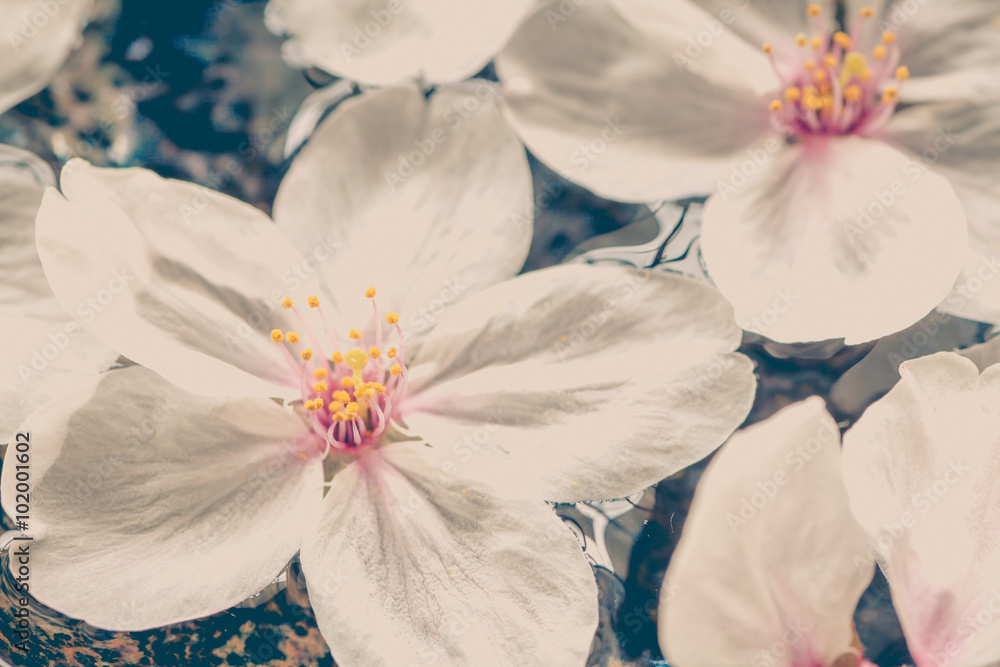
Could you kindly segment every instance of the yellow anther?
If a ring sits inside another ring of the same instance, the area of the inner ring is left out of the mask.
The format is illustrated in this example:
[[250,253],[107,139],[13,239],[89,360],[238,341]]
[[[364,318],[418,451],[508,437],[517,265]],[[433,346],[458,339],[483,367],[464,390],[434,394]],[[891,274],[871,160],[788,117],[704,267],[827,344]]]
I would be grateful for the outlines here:
[[366,298],[370,299],[375,297],[376,293],[376,288],[374,287],[368,287],[365,293]]
[[307,348],[300,353],[301,358],[305,361],[309,361],[313,355],[313,349]]
[[385,318],[387,323],[393,325],[399,322],[399,314],[392,312],[386,314]]
[[815,61],[811,60],[805,60],[804,65],[805,69],[811,71],[815,69],[816,65]]
[[353,377],[349,376],[345,376],[340,379],[340,385],[346,389],[354,388],[355,384],[355,381]]
[[888,44],[893,44],[896,40],[896,34],[891,31],[887,31],[882,34],[882,39],[883,43]]
[[805,46],[808,42],[807,36],[803,33],[799,33],[796,37],[796,44],[800,47]]
[[874,10],[869,7],[862,7],[860,11],[861,16],[865,18],[870,18],[874,16]]
[[313,375],[315,379],[321,380],[326,378],[328,374],[327,368],[319,368],[313,371]]
[[328,385],[323,381],[318,381],[313,384],[313,389],[318,393],[325,393],[328,389]]
[[808,15],[812,17],[816,17],[820,15],[822,11],[821,5],[817,4],[812,4],[808,6],[807,11]]
[[842,47],[843,49],[848,50],[852,48],[853,44],[851,38],[844,32],[839,31],[834,34],[833,39],[834,43]]
[[331,357],[331,361],[336,364],[337,363],[342,363],[344,360],[343,354],[338,351],[333,353]]
[[867,59],[861,53],[855,52],[850,52],[846,54],[845,53],[843,67],[844,71],[854,75],[860,74],[867,66]]
[[347,420],[347,417],[344,412],[337,412],[332,415],[334,421],[342,422]]
[[284,340],[284,335],[280,329],[273,329],[270,334],[272,342],[279,343]]
[[375,346],[370,347],[368,352],[372,359],[378,359],[382,353],[380,349]]
[[898,89],[894,87],[887,87],[884,91],[882,97],[882,102],[886,104],[893,103],[897,99],[898,93]]
[[872,76],[871,69],[866,68],[861,72],[860,77],[863,82],[866,82],[870,80]]
[[832,109],[834,102],[832,95],[823,95],[821,99],[822,104],[822,108],[827,109]]
[[316,308],[320,305],[320,301],[318,297],[314,295],[307,297],[307,303],[310,308]]
[[349,402],[345,407],[345,413],[348,418],[352,418],[356,416],[358,412],[359,407],[356,402]]
[[346,404],[350,401],[350,396],[347,391],[340,390],[332,392],[332,396],[335,401]]
[[861,101],[864,95],[863,90],[858,84],[851,84],[844,89],[843,98],[850,103],[855,103]]
[[300,336],[295,332],[291,331],[286,334],[286,340],[290,343],[298,343],[300,340]]
[[811,47],[815,50],[821,49],[823,45],[823,41],[821,37],[817,36],[813,36],[810,42]]
[[334,402],[330,404],[329,409],[333,413],[341,411],[343,408],[343,404],[339,402]]
[[772,47],[770,43],[765,42],[763,45],[763,50],[765,54],[771,54],[772,52]]
[[373,383],[369,383],[369,387],[373,390],[379,394],[383,394],[386,390],[385,386],[375,382],[371,382]]
[[795,102],[801,99],[801,91],[797,86],[792,86],[785,89],[784,94],[785,97],[788,101]]
[[396,357],[397,355],[397,351],[395,347],[390,347],[387,351],[387,356],[391,359]]
[[321,397],[316,397],[313,401],[314,405],[316,405],[318,410],[324,406],[324,399]]
[[293,306],[293,302],[291,298],[290,297],[286,297],[282,300],[281,304],[283,308],[288,309],[292,308]]
[[904,66],[899,66],[895,73],[896,79],[901,81],[909,78],[910,74],[908,67]]
[[352,348],[345,356],[346,365],[353,370],[358,371],[362,370],[365,367],[369,360],[369,356],[360,348]]
[[402,370],[400,365],[398,364],[394,364],[394,365],[390,367],[389,371],[391,375],[393,375],[397,376],[401,374]]
[[887,51],[886,47],[880,44],[876,46],[873,50],[873,54],[875,58],[879,60],[883,60],[887,55]]
[[838,61],[836,57],[832,54],[827,54],[823,59],[825,67],[832,69],[838,66]]
[[782,102],[776,99],[772,100],[769,106],[770,111],[775,112],[780,111],[783,107]]
[[817,94],[815,89],[807,90],[804,97],[803,104],[807,109],[814,111],[820,111],[823,107],[823,102],[821,97]]
[[828,81],[828,75],[826,71],[822,69],[816,69],[813,74],[813,78],[816,83],[820,83]]
[[308,411],[315,411],[319,409],[315,402],[311,400],[307,400],[309,401],[305,401],[304,406]]
[[350,339],[359,340],[362,338],[362,332],[357,329],[350,329],[349,334]]

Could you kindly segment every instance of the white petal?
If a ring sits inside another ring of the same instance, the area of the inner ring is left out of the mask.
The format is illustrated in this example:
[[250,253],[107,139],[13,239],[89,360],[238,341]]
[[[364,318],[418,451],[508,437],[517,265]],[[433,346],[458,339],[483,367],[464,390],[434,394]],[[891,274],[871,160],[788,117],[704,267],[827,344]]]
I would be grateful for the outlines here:
[[0,316],[0,339],[3,343],[0,359],[0,443],[11,443],[15,429],[34,411],[72,389],[79,381],[94,377],[101,371],[108,369],[118,357],[118,353],[105,346],[77,323],[65,316],[60,319],[12,318]]
[[43,271],[35,246],[35,220],[45,187],[54,184],[54,176],[46,163],[32,153],[6,145],[0,145],[0,313],[14,317],[32,316],[47,318],[65,318],[65,314],[54,298]]
[[900,88],[900,100],[908,103],[931,100],[971,100],[1000,95],[1000,21],[996,3],[991,0],[960,0],[912,2],[905,0],[848,0],[847,16],[857,15],[862,6],[871,6],[876,12],[868,40],[862,42],[862,47],[869,47],[883,30],[897,32],[902,64],[909,68],[912,77]]
[[512,495],[558,501],[599,500],[629,496],[706,456],[727,438],[747,415],[756,389],[750,360],[735,352],[742,338],[729,306],[714,288],[694,280],[660,272],[645,272],[619,266],[593,266],[573,264],[529,273],[486,291],[455,308],[414,354],[410,373],[413,395],[401,407],[407,426],[466,473],[487,480]]
[[4,47],[0,53],[0,113],[30,97],[44,88],[80,39],[82,30],[89,18],[93,8],[92,0],[74,0],[51,5],[39,3],[35,0],[5,0],[0,6],[0,25],[4,25]]
[[505,43],[534,0],[471,3],[464,0],[339,0],[335,3],[316,0],[271,0],[267,7],[267,22],[272,31],[289,35],[293,41],[288,45],[297,61],[304,61],[336,75],[369,85],[384,86],[419,78],[431,83],[459,81],[480,72]]
[[954,353],[944,352],[903,363],[900,369],[902,380],[882,399],[873,404],[844,437],[844,471],[852,509],[872,539],[871,555],[878,558],[892,590],[893,602],[917,666],[939,664],[944,655],[949,666],[975,667],[1000,661],[1000,624],[983,622],[983,613],[994,617],[996,591],[1000,590],[1000,550],[995,539],[1000,532],[1000,517],[996,500],[1000,492],[1000,365],[988,369],[981,377],[974,363]]
[[856,568],[854,557],[865,552],[866,536],[851,514],[841,474],[839,430],[817,397],[797,404],[736,435],[716,455],[700,481],[678,545],[669,565],[660,602],[660,643],[672,665],[728,667],[763,664],[796,667],[807,664],[829,667],[843,654],[858,652],[852,645],[854,608],[875,571],[870,561]]
[[416,86],[379,90],[344,102],[319,128],[293,163],[278,192],[274,219],[305,255],[319,259],[344,318],[343,326],[361,328],[371,318],[372,306],[363,296],[366,288],[375,285],[380,309],[399,312],[407,336],[429,329],[452,302],[518,273],[526,258],[533,228],[532,184],[526,154],[495,107],[495,84],[479,80],[455,86],[440,87],[427,99]]
[[[768,101],[757,96],[750,84],[724,85],[690,72],[688,66],[674,59],[673,51],[682,55],[687,43],[678,38],[676,44],[655,43],[641,34],[604,0],[592,0],[583,4],[548,2],[532,13],[497,59],[497,73],[504,85],[504,103],[511,123],[531,151],[557,172],[607,198],[631,201],[647,201],[706,191],[729,170],[735,157],[760,144],[770,135]],[[576,7],[569,16],[562,16],[566,6]],[[743,63],[761,56],[749,53]]]
[[434,452],[419,444],[393,444],[368,454],[335,476],[317,532],[303,544],[301,557],[310,599],[322,632],[338,665],[345,667],[405,667],[416,664],[482,667],[584,665],[598,621],[596,584],[575,538],[549,508],[539,501],[499,502],[453,474],[441,474],[433,461]]
[[969,228],[969,250],[962,271],[952,291],[939,306],[944,311],[966,318],[1000,324],[1000,282],[994,279],[1000,271],[1000,180],[996,176],[996,156],[1000,150],[1000,115],[995,104],[950,102],[914,106],[897,113],[890,122],[886,131],[887,140],[912,156],[921,169],[930,168],[946,177],[953,186],[965,210]]
[[108,373],[77,393],[52,403],[33,415],[20,430],[31,432],[26,462],[18,460],[19,447],[11,440],[3,469],[2,498],[5,513],[17,515],[16,464],[27,464],[30,475],[30,593],[40,601],[66,615],[109,630],[137,631],[209,615],[234,605],[268,585],[298,549],[303,534],[317,519],[323,490],[320,462],[298,456],[313,444],[303,422],[268,399],[203,399],[178,389],[147,369],[133,367]]
[[263,212],[226,196],[189,183],[164,179],[144,169],[98,169],[81,160],[73,160],[64,167],[61,183],[64,197],[54,190],[47,191],[37,221],[38,250],[51,285],[61,305],[105,343],[132,360],[154,370],[184,389],[206,395],[298,396],[298,378],[270,336],[271,328],[289,329],[289,320],[278,304],[288,292],[303,286],[302,259]]
[[750,176],[708,199],[703,219],[702,249],[711,277],[733,305],[743,327],[784,344],[842,338],[850,345],[896,332],[922,318],[949,292],[966,254],[966,223],[962,208],[950,184],[935,172],[922,170],[905,155],[883,143],[855,136],[793,145],[765,158],[761,167],[747,159],[740,168]]

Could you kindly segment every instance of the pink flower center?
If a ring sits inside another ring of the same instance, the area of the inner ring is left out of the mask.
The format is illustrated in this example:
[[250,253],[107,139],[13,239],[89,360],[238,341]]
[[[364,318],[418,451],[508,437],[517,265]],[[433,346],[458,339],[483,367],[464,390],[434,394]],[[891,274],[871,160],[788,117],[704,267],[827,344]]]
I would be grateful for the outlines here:
[[399,325],[399,316],[393,312],[385,315],[385,321],[396,329],[397,345],[383,350],[383,332],[375,297],[376,290],[372,286],[365,293],[372,302],[375,319],[374,340],[366,342],[362,331],[352,328],[349,333],[351,345],[343,348],[331,329],[316,296],[307,297],[308,306],[319,313],[326,336],[325,341],[316,335],[306,320],[287,296],[281,304],[297,316],[312,347],[307,347],[297,332],[273,330],[270,337],[280,347],[300,378],[302,403],[314,432],[326,443],[324,456],[332,449],[354,451],[376,443],[385,430],[392,415],[406,393],[407,371],[404,362],[403,333]]
[[830,33],[820,5],[810,5],[807,12],[815,19],[816,31],[812,38],[800,33],[787,58],[777,59],[769,43],[764,48],[783,87],[782,98],[770,101],[771,120],[776,129],[788,135],[836,135],[855,134],[870,135],[882,129],[896,108],[900,87],[910,74],[906,66],[899,66],[900,55],[895,33],[883,32],[879,43],[867,55],[855,49],[874,13],[872,9],[865,8],[855,17],[849,34],[841,31]]

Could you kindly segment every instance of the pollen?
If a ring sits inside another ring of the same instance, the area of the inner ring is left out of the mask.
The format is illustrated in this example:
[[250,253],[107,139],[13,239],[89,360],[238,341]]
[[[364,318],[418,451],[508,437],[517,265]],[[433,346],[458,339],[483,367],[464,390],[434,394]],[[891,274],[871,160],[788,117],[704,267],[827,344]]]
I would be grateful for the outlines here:
[[394,324],[398,323],[400,319],[398,313],[391,312],[386,314],[385,319],[388,324]]
[[811,60],[805,60],[804,65],[805,69],[811,71],[815,69],[816,65],[815,61]]
[[797,46],[801,47],[805,46],[808,42],[807,36],[803,33],[799,33],[796,37],[796,42]]
[[874,57],[879,60],[883,60],[887,55],[887,51],[886,47],[880,44],[873,48],[873,53]]
[[340,383],[342,387],[346,389],[353,388],[355,385],[355,381],[353,377],[349,376],[345,376],[340,379]]
[[783,107],[782,102],[776,99],[772,100],[769,106],[770,111],[775,112],[781,111]]
[[291,331],[286,334],[286,340],[290,343],[294,344],[300,342],[300,336],[295,332]]
[[882,102],[886,104],[893,103],[897,99],[898,93],[898,89],[894,87],[889,87],[884,90],[882,97]]
[[365,367],[369,360],[369,356],[360,348],[354,348],[346,354],[345,359],[347,366],[353,370],[358,371],[362,370]]
[[398,376],[401,374],[401,366],[398,364],[394,364],[394,365],[390,367],[389,371],[391,375]]
[[908,67],[904,66],[901,66],[896,69],[895,75],[896,79],[901,81],[909,78],[910,74]]
[[351,402],[346,405],[345,409],[345,413],[349,419],[357,416],[359,408],[358,404],[355,402]]
[[283,332],[279,329],[272,330],[270,335],[273,342],[278,343],[282,342],[284,340],[284,336]]
[[835,68],[838,64],[837,57],[832,54],[827,54],[823,60],[825,66],[831,69]]
[[351,329],[349,332],[349,338],[356,340],[360,340],[363,336],[361,331],[357,329]]
[[763,50],[765,54],[771,54],[772,52],[772,47],[770,43],[764,43],[763,46]]
[[860,15],[865,18],[870,18],[874,16],[874,10],[869,7],[862,7],[860,11]]
[[340,390],[332,392],[332,396],[334,400],[340,403],[347,404],[350,400],[350,396],[347,391]]
[[282,300],[281,304],[283,308],[288,309],[292,308],[293,306],[293,301],[290,297],[286,297]]
[[338,363],[342,363],[344,360],[343,354],[338,351],[331,355],[331,360],[334,364]]
[[327,368],[319,368],[313,371],[313,375],[316,380],[321,380],[326,378],[328,374]]
[[320,305],[320,301],[318,297],[314,295],[307,297],[307,302],[310,308],[316,308]]
[[304,403],[304,407],[309,411],[315,411],[319,410],[322,406],[321,404],[318,405],[315,401],[309,400]]
[[387,351],[387,356],[391,359],[396,357],[397,355],[397,349],[394,347],[390,347]]
[[893,44],[896,40],[896,34],[891,31],[887,31],[882,34],[882,39],[883,43],[888,44]]
[[789,101],[793,102],[798,101],[801,97],[801,91],[797,86],[792,86],[785,89],[784,94],[785,98]]
[[810,44],[813,49],[818,50],[823,46],[822,38],[818,36],[814,36],[811,40]]
[[368,287],[365,293],[365,297],[371,299],[375,297],[376,293],[376,288],[374,287]]
[[301,358],[305,361],[309,361],[313,355],[313,349],[307,348],[300,353]]
[[370,347],[368,352],[372,359],[379,359],[382,353],[380,349],[376,346]]
[[853,75],[859,74],[865,70],[867,66],[867,59],[861,53],[855,52],[850,52],[844,55],[844,64],[843,62],[844,71]]
[[339,422],[347,421],[347,417],[345,413],[340,411],[336,411],[332,416],[332,420]]
[[808,6],[807,11],[808,15],[812,17],[817,17],[822,13],[822,9],[821,5],[817,4],[812,4]]
[[367,384],[370,388],[379,394],[383,394],[387,388],[385,386],[375,382]]
[[813,78],[816,83],[822,83],[828,80],[828,75],[826,71],[822,69],[817,69],[813,74]]
[[862,100],[864,95],[863,90],[858,84],[852,84],[845,88],[843,95],[845,100],[850,103],[856,103]]
[[833,39],[834,43],[840,46],[846,50],[850,50],[854,44],[851,39],[845,32],[838,32],[834,34]]
[[328,389],[328,385],[323,381],[318,381],[313,384],[313,389],[318,393],[325,393]]

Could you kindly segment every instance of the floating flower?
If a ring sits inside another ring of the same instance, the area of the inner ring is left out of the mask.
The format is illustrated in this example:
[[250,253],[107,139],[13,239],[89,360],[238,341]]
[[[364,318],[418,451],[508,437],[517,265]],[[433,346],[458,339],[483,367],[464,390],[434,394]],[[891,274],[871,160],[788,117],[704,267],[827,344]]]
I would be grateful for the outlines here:
[[[340,665],[552,665],[585,663],[597,621],[596,583],[575,539],[543,502],[626,497],[708,454],[746,417],[754,394],[752,363],[736,351],[741,334],[729,306],[713,288],[679,277],[618,267],[568,265],[515,277],[526,256],[532,230],[513,216],[531,196],[526,154],[494,107],[485,107],[457,127],[409,178],[388,184],[384,173],[436,126],[459,92],[439,91],[428,97],[411,87],[364,94],[341,105],[293,163],[275,201],[275,225],[256,209],[196,186],[162,179],[142,169],[103,170],[75,160],[64,168],[60,192],[48,191],[39,214],[38,248],[54,291],[64,305],[75,303],[112,271],[125,267],[137,278],[90,329],[142,366],[113,371],[34,414],[24,426],[33,438],[32,594],[69,616],[112,630],[140,630],[216,613],[262,590],[298,550],[321,631]],[[5,508],[16,500],[10,466],[0,483]]]
[[77,43],[93,9],[93,0],[61,0],[57,2],[39,2],[35,0],[8,0],[0,4],[0,23],[4,29],[4,46],[0,52],[0,114],[43,89]]
[[660,644],[671,665],[682,667],[711,664],[717,666],[852,667],[864,663],[852,620],[857,602],[873,576],[874,563],[863,559],[867,546],[866,535],[851,513],[842,476],[839,428],[816,397],[784,409],[764,422],[737,433],[713,458],[699,483],[677,547],[670,562],[661,594],[659,624]]
[[[56,300],[46,280],[35,246],[35,217],[41,202],[44,188],[56,183],[51,169],[35,155],[13,147],[0,145],[0,338],[4,343],[4,357],[0,367],[0,443],[10,443],[14,431],[30,413],[67,391],[77,380],[93,376],[112,365],[118,356],[70,318]],[[76,313],[85,317],[97,313],[81,302]]]
[[1000,457],[996,446],[1000,436],[1000,365],[991,365],[981,373],[973,362],[955,353],[944,352],[902,363],[900,382],[883,398],[871,405],[844,437],[844,474],[853,511],[870,537],[870,556],[877,560],[890,585],[892,598],[916,667],[972,667],[1000,662],[1000,544],[1000,516],[997,499],[1000,494]]
[[333,3],[309,0],[269,0],[266,11],[267,23],[272,32],[291,37],[284,47],[291,60],[304,66],[315,66],[332,74],[363,84],[382,86],[418,79],[433,84],[461,81],[481,71],[502,47],[524,16],[534,6],[534,0],[508,0],[504,2],[471,3],[460,0],[349,0]]
[[[532,152],[561,173],[604,196],[627,201],[647,201],[712,193],[705,204],[701,245],[711,277],[732,304],[743,327],[785,344],[839,338],[854,344],[890,334],[920,319],[950,293],[961,267],[984,271],[969,259],[965,214],[972,216],[972,249],[988,258],[995,250],[997,197],[996,160],[998,133],[993,101],[1000,90],[1000,52],[995,5],[981,0],[921,3],[879,2],[876,10],[848,1],[843,28],[836,25],[833,3],[616,0],[582,4],[545,2],[528,18],[496,60],[510,121]],[[951,307],[970,306],[971,293],[982,291],[982,275],[966,291]]]

